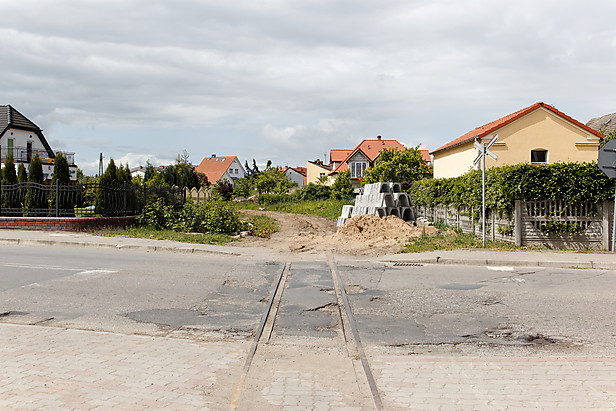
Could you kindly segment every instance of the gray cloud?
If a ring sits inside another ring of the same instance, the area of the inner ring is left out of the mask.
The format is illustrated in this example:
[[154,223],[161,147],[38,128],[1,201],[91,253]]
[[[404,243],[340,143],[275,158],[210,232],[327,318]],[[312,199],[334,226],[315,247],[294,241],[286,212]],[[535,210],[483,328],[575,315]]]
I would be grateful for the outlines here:
[[7,17],[0,23],[1,87],[6,104],[12,104],[46,130],[49,138],[94,159],[102,149],[118,159],[128,153],[177,153],[186,148],[192,155],[237,154],[243,159],[271,159],[295,165],[314,158],[334,147],[354,147],[361,139],[379,134],[432,149],[482,124],[541,100],[550,103],[581,121],[613,111],[616,34],[611,17],[616,14],[616,4],[567,1],[396,1],[305,1],[225,2],[185,0],[171,2],[149,1],[5,0],[0,5],[0,13]]

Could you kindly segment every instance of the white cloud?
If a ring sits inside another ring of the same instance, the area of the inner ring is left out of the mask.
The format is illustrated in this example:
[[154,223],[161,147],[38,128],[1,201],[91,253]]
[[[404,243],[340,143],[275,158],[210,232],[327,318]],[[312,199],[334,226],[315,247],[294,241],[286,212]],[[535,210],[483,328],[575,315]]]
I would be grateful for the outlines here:
[[49,140],[90,163],[103,151],[106,156],[118,158],[141,152],[172,159],[184,148],[196,157],[213,153],[237,153],[242,159],[301,164],[334,148],[354,147],[364,137],[380,135],[433,149],[479,125],[541,100],[555,105],[581,122],[612,111],[616,86],[612,80],[616,65],[616,29],[613,24],[616,2],[588,3],[569,0],[522,0],[508,3],[487,1],[351,0],[293,2],[272,0],[262,2],[197,0],[158,1],[2,0],[0,14],[11,17],[0,21],[0,51],[3,57],[0,80],[4,100],[41,125]]

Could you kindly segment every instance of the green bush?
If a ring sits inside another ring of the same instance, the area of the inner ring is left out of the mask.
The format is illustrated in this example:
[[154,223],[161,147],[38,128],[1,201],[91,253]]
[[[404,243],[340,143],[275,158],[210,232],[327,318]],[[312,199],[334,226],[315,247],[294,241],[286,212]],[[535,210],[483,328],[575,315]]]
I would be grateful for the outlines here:
[[[491,168],[486,171],[486,207],[505,213],[510,213],[515,205],[515,200],[527,201],[559,199],[571,204],[587,201],[596,203],[613,198],[613,182],[602,173],[595,162],[589,163],[557,163],[549,165],[532,165],[528,163]],[[457,207],[463,205],[476,208],[481,207],[482,198],[481,189],[481,171],[473,170],[459,177],[440,179],[427,179],[414,182],[409,189],[414,205],[434,206],[439,204]]]
[[297,190],[293,194],[293,199],[303,201],[316,200],[325,200],[330,198],[331,193],[331,189],[329,186],[319,185],[312,183],[310,183]]
[[176,214],[171,206],[165,205],[162,199],[158,199],[154,202],[147,203],[144,208],[141,215],[137,218],[136,222],[138,226],[147,227],[157,230],[165,229],[173,227],[174,223],[176,220]]
[[258,196],[258,204],[266,206],[286,202],[291,201],[293,197],[287,194],[273,194],[263,193]]
[[202,225],[204,232],[233,235],[238,234],[242,228],[242,224],[239,217],[239,212],[234,209],[229,203],[223,201],[215,200],[202,203],[199,205],[204,208],[204,217]]
[[348,198],[352,197],[354,193],[352,185],[350,179],[350,170],[345,170],[347,171],[340,172],[331,187],[331,197],[337,200],[344,198]]
[[185,204],[178,216],[174,228],[177,231],[208,233],[234,235],[238,234],[242,228],[242,224],[239,218],[239,213],[228,202],[218,199],[196,204],[191,202]]

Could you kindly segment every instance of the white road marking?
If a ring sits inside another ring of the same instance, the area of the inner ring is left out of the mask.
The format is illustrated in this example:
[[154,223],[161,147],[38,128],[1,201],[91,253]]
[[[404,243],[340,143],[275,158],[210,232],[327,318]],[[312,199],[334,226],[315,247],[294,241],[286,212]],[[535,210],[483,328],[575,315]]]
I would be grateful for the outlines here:
[[495,271],[512,272],[514,271],[514,267],[502,266],[488,266],[486,267],[488,270]]

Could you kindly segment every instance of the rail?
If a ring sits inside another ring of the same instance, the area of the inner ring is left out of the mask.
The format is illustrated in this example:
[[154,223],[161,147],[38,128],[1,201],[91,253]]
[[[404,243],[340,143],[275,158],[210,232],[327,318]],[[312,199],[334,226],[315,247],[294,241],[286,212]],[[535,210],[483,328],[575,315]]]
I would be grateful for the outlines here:
[[[269,299],[254,337],[252,345],[249,351],[234,395],[230,404],[230,410],[236,409],[252,364],[260,343],[268,343],[275,325],[279,307],[284,291],[287,277],[292,265],[291,261],[287,261],[282,266],[272,286]],[[383,404],[367,359],[360,337],[345,287],[335,262],[330,255],[328,261],[336,291],[338,310],[341,326],[344,332],[345,322],[341,311],[345,312],[348,326],[353,336],[353,342],[359,354],[363,369],[370,388],[375,410],[380,411],[384,409]],[[345,341],[348,345],[347,333],[343,332]],[[265,331],[269,325],[269,332]],[[340,302],[345,306],[340,307]]]

